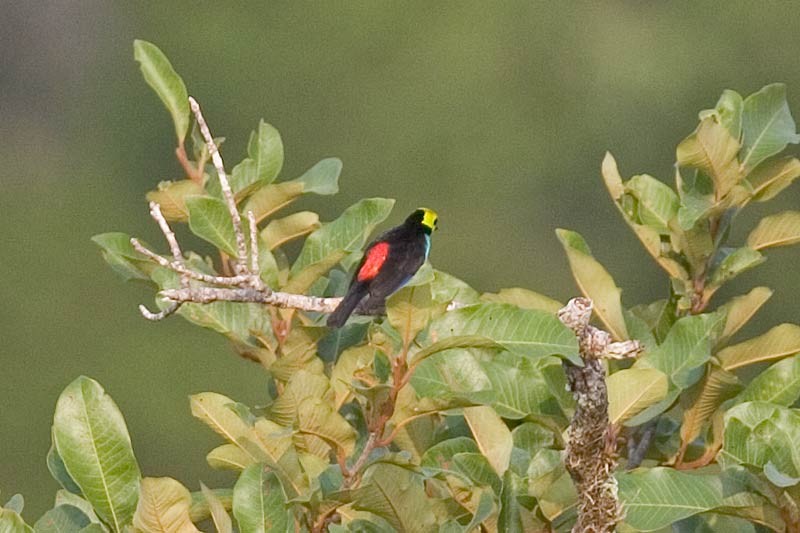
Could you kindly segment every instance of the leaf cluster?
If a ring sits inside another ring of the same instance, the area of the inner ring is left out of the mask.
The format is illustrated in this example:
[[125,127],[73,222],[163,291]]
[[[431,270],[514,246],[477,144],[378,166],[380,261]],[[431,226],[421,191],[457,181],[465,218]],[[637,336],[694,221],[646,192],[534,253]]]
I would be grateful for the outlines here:
[[[461,280],[426,264],[408,285],[388,299],[385,318],[358,318],[332,332],[317,313],[232,302],[183,305],[179,312],[188,321],[226,336],[239,353],[261,366],[268,384],[261,406],[251,407],[212,391],[190,397],[191,414],[221,437],[206,459],[210,467],[236,473],[231,487],[191,491],[172,478],[142,476],[122,414],[98,382],[82,376],[65,388],[56,405],[48,467],[60,486],[54,506],[31,527],[22,520],[22,497],[14,496],[0,510],[0,531],[194,531],[208,519],[219,532],[242,531],[569,531],[575,521],[576,493],[562,460],[566,431],[574,409],[561,364],[580,364],[576,337],[554,316],[560,302],[521,287],[481,294]],[[652,433],[643,468],[616,474],[625,519],[619,530],[655,531],[671,525],[686,532],[722,528],[754,532],[753,524],[784,532],[796,515],[800,462],[794,450],[800,426],[796,406],[800,393],[800,327],[785,323],[756,338],[732,343],[734,335],[772,295],[762,286],[709,310],[714,293],[741,273],[763,261],[766,249],[800,242],[800,213],[788,212],[762,218],[742,245],[730,246],[730,228],[738,213],[751,202],[768,202],[800,175],[800,160],[778,154],[797,139],[782,85],[770,85],[745,99],[727,90],[715,108],[701,113],[698,129],[678,145],[674,188],[646,174],[623,180],[610,153],[602,163],[602,176],[621,214],[668,277],[668,295],[657,302],[624,308],[619,287],[577,232],[557,232],[581,291],[594,301],[598,317],[617,340],[639,338],[648,349],[634,365],[612,364],[608,377],[610,419],[633,443]],[[262,120],[250,137],[246,155],[231,171],[230,184],[240,213],[252,212],[258,228],[260,277],[271,289],[316,296],[341,296],[370,232],[389,216],[394,201],[380,198],[362,200],[328,223],[310,211],[286,212],[303,194],[336,194],[342,162],[325,158],[298,178],[282,178],[284,147],[277,130]],[[208,151],[189,112],[186,87],[163,53],[150,43],[135,41],[134,50],[145,79],[165,105],[176,127],[176,155],[186,174],[147,193],[170,222],[180,224],[218,250],[212,258],[189,252],[184,259],[190,268],[210,274],[229,274],[239,251],[231,219]],[[107,233],[93,237],[109,265],[126,279],[147,283],[157,290],[180,287],[180,277],[136,251],[125,233]],[[755,365],[769,365],[762,373],[742,372]]]
[[[788,145],[800,142],[782,84],[772,84],[745,98],[730,89],[724,92],[714,108],[700,112],[697,129],[677,145],[673,187],[645,173],[624,180],[611,153],[602,162],[602,177],[619,212],[668,279],[669,294],[664,299],[627,308],[622,305],[620,289],[579,234],[560,229],[558,233],[581,291],[596,302],[597,316],[618,339],[639,338],[647,347],[645,354],[631,367],[613,366],[608,379],[610,421],[624,428],[632,447],[644,438],[644,468],[618,475],[620,496],[627,513],[626,525],[636,530],[656,530],[683,519],[687,529],[733,527],[738,531],[753,527],[744,520],[779,531],[797,526],[796,512],[800,466],[790,440],[797,430],[796,409],[800,391],[800,325],[783,323],[756,337],[733,343],[733,337],[773,294],[768,287],[757,287],[711,309],[713,294],[740,274],[762,263],[770,249],[800,243],[800,211],[786,211],[760,219],[742,244],[731,242],[731,228],[740,213],[753,202],[769,202],[800,176],[800,159],[780,155]],[[629,457],[637,467],[642,457]],[[725,494],[735,494],[735,505]],[[650,444],[647,433],[656,435]]]

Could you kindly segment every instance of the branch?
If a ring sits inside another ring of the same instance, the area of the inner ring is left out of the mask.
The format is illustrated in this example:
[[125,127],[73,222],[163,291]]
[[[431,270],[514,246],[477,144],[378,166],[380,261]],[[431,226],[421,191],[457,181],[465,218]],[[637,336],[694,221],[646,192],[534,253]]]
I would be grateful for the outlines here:
[[558,312],[559,320],[574,331],[579,340],[580,354],[584,362],[583,368],[564,362],[569,387],[576,399],[577,407],[569,428],[565,465],[578,491],[578,518],[572,532],[612,532],[623,514],[617,498],[617,485],[613,473],[617,465],[616,456],[616,430],[608,421],[608,400],[603,359],[617,359],[637,356],[642,349],[636,340],[612,343],[610,334],[588,324],[592,311],[592,301],[586,298],[574,298]]
[[246,245],[243,233],[240,215],[226,174],[221,156],[203,116],[198,103],[191,95],[189,99],[190,106],[194,114],[202,135],[203,136],[215,167],[224,197],[227,206],[232,220],[237,243],[237,251],[238,255],[234,270],[238,274],[244,273],[247,267],[244,261],[247,255]]

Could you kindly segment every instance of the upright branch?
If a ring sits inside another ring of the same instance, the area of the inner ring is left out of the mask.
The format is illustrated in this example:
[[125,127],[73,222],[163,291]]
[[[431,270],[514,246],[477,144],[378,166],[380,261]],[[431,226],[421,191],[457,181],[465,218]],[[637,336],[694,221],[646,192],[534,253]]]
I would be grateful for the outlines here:
[[616,431],[608,420],[608,399],[604,365],[601,359],[617,359],[635,357],[641,352],[639,341],[611,342],[611,334],[588,324],[592,311],[592,301],[586,298],[574,298],[558,312],[559,320],[574,331],[579,340],[580,354],[585,366],[579,367],[568,362],[564,363],[569,387],[577,403],[576,411],[570,424],[565,463],[578,493],[578,519],[572,532],[612,532],[623,515],[617,496],[617,485],[613,473],[617,465],[616,442]]

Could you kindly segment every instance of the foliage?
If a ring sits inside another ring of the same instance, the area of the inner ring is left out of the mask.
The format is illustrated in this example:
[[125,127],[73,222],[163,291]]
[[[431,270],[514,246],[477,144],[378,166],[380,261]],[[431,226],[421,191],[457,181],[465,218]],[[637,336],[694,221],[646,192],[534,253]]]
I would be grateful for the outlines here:
[[[99,384],[83,376],[68,385],[57,402],[48,467],[61,486],[53,508],[30,528],[22,519],[22,499],[15,496],[0,509],[0,530],[196,531],[198,522],[211,519],[217,531],[316,531],[488,531],[569,530],[575,518],[575,491],[560,458],[572,409],[561,361],[579,362],[576,338],[553,314],[559,303],[526,289],[505,289],[496,294],[481,294],[456,277],[426,266],[408,286],[388,299],[386,319],[355,318],[341,330],[330,331],[319,314],[232,302],[184,305],[179,312],[186,320],[225,335],[240,353],[261,365],[268,385],[262,406],[255,409],[211,391],[190,398],[191,413],[222,438],[206,457],[210,467],[235,471],[238,479],[228,488],[189,490],[174,479],[142,477],[121,412]],[[772,293],[761,286],[710,311],[712,297],[722,285],[763,261],[765,249],[800,242],[800,212],[763,217],[742,246],[730,246],[731,222],[748,203],[769,201],[800,175],[798,159],[777,157],[787,144],[799,142],[781,85],[770,85],[745,99],[727,90],[715,108],[701,113],[698,129],[678,145],[675,189],[646,174],[623,180],[610,153],[603,162],[602,175],[619,211],[669,278],[669,294],[661,301],[623,308],[620,289],[577,232],[558,230],[579,288],[596,302],[597,316],[617,339],[639,338],[647,352],[631,368],[611,367],[609,380],[610,418],[635,441],[642,425],[656,428],[644,468],[618,473],[619,493],[627,516],[620,529],[653,531],[677,522],[676,528],[748,527],[747,520],[781,532],[796,515],[800,462],[794,451],[800,420],[794,407],[800,395],[800,327],[785,323],[756,338],[732,343],[733,337]],[[341,295],[371,231],[388,217],[394,201],[375,197],[358,202],[333,221],[322,223],[314,212],[283,212],[306,194],[336,194],[342,162],[326,158],[295,179],[281,177],[284,154],[280,133],[262,119],[251,136],[246,156],[231,172],[231,185],[241,212],[253,211],[258,228],[260,277],[273,289],[318,296]],[[187,253],[186,262],[194,269],[213,274],[227,271],[238,247],[206,147],[190,119],[184,83],[157,47],[138,40],[133,47],[145,77],[172,115],[186,179],[162,183],[148,195],[172,223],[186,223],[190,231],[219,249],[218,259]],[[108,263],[126,279],[142,280],[160,290],[180,285],[175,274],[134,251],[126,234],[109,233],[94,237]],[[771,365],[755,378],[749,367]]]

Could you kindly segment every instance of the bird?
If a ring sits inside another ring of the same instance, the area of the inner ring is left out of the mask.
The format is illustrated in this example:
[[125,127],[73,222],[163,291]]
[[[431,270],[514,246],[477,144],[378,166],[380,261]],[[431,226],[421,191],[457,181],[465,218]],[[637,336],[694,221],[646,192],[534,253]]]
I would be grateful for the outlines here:
[[438,214],[429,208],[419,208],[409,215],[402,224],[386,231],[368,245],[360,262],[355,271],[345,296],[327,320],[327,325],[335,329],[344,325],[349,317],[360,304],[362,309],[368,310],[384,306],[386,298],[404,286],[427,260],[430,250],[432,232],[438,228]]

